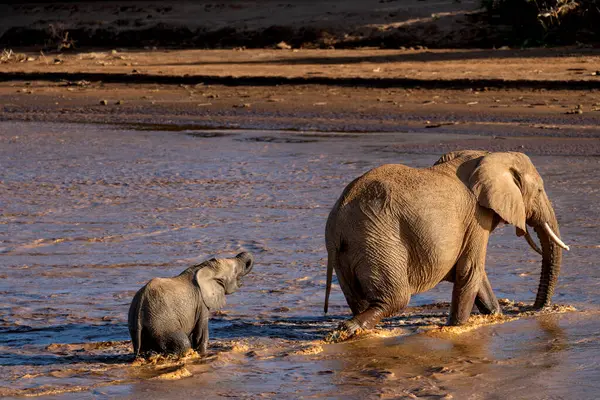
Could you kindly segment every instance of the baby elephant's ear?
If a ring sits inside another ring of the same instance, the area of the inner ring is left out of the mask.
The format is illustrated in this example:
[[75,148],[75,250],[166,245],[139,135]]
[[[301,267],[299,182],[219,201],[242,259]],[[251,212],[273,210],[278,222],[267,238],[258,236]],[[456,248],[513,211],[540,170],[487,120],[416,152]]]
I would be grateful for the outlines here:
[[205,305],[211,310],[217,310],[221,308],[225,305],[225,289],[215,278],[215,271],[210,267],[205,267],[198,270],[195,276],[195,280],[200,289],[202,298]]

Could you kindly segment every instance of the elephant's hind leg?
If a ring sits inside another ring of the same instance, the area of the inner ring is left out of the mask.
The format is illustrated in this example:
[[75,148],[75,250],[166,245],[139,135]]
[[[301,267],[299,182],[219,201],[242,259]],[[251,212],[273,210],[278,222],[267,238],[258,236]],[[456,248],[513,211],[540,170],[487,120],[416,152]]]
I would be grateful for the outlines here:
[[352,266],[355,262],[352,257],[352,256],[343,251],[336,257],[340,264],[334,268],[335,269],[339,285],[343,293],[347,303],[351,310],[353,315],[359,314],[367,309],[369,305],[361,286],[354,273]]
[[138,330],[137,326],[135,329],[129,329],[131,338],[132,338],[132,345],[135,358],[136,357],[140,356],[143,350],[141,346],[140,339],[141,335],[138,335],[137,328]]
[[406,295],[400,302],[396,302],[395,307],[392,309],[388,304],[375,303],[371,303],[366,310],[354,316],[350,319],[342,323],[340,327],[348,332],[348,333],[353,334],[360,329],[372,329],[384,318],[389,316],[396,311],[405,307],[408,303],[410,299],[410,295]]
[[384,256],[380,254],[379,258],[372,258],[357,270],[357,283],[364,297],[362,310],[354,315],[351,319],[344,322],[341,327],[353,335],[358,329],[371,329],[383,319],[406,307],[410,300],[410,291],[405,264],[397,254]]
[[191,344],[190,340],[186,334],[181,331],[177,331],[169,334],[162,338],[159,343],[161,353],[170,354],[182,355],[186,353],[191,348]]
[[382,308],[377,306],[369,306],[366,310],[356,315],[350,319],[344,322],[340,325],[340,329],[343,329],[351,335],[355,333],[361,329],[372,329],[383,318],[389,314]]
[[151,334],[146,328],[142,328],[141,336],[140,351],[138,355],[144,356],[144,357],[148,355],[153,352],[157,353],[161,353],[161,348],[158,341]]

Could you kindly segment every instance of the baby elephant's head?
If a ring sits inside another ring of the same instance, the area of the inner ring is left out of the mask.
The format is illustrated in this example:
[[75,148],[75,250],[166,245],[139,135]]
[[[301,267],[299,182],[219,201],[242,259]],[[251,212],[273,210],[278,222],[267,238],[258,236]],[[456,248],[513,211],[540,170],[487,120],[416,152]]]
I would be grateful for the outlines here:
[[200,264],[195,276],[195,280],[200,289],[204,303],[210,309],[220,309],[225,303],[225,295],[233,293],[242,285],[242,277],[246,275],[252,270],[254,262],[252,254],[247,252],[243,252],[232,258],[211,259]]

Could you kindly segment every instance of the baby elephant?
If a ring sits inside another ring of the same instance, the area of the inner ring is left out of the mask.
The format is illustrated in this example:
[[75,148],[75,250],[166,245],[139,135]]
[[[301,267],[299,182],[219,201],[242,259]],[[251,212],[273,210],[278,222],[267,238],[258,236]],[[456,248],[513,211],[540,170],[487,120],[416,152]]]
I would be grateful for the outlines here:
[[225,303],[225,295],[235,292],[241,285],[241,278],[250,272],[253,266],[253,256],[246,251],[233,258],[211,259],[188,268],[177,276],[170,278],[154,278],[136,293],[131,304],[128,315],[128,324],[135,356],[150,352],[181,355],[191,348],[202,354],[206,351],[209,336],[208,321],[210,311],[220,309]]

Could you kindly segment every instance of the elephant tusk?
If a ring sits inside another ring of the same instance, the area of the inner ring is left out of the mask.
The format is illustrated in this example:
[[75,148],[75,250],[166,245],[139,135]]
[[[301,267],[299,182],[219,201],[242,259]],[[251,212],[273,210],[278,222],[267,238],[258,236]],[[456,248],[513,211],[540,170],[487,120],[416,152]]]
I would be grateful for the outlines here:
[[543,254],[542,252],[533,239],[530,235],[526,226],[525,238],[527,242],[533,250],[543,256]]
[[554,233],[546,221],[543,225],[543,227],[546,232],[555,243],[562,248],[566,250],[570,250],[568,246]]

